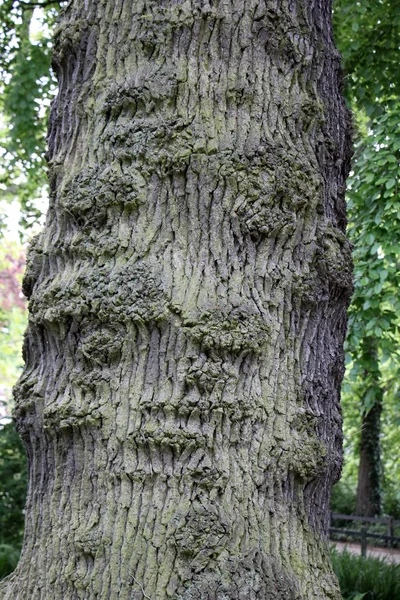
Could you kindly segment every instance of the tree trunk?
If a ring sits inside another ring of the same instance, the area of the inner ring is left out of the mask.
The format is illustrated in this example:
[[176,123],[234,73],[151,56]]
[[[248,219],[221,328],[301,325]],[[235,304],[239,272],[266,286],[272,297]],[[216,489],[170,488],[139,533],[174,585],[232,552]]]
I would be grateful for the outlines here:
[[381,488],[381,467],[380,444],[382,401],[377,399],[370,410],[362,412],[360,451],[360,458],[358,474],[358,481],[356,503],[356,514],[369,517],[380,516],[382,507]]
[[368,385],[364,398],[364,405],[366,401],[368,406],[363,406],[361,418],[360,460],[359,464],[356,503],[356,514],[371,517],[380,515],[382,508],[382,497],[381,488],[382,480],[381,445],[380,441],[381,431],[381,416],[383,404],[383,393],[376,340],[368,337],[363,347],[361,361],[370,365],[370,370],[364,374]]
[[25,288],[30,297],[30,323],[25,346],[26,367],[16,391],[16,420],[29,454],[30,474],[24,547],[18,568],[1,588],[5,600],[137,599],[172,600],[340,599],[340,593],[330,566],[327,538],[329,495],[341,467],[341,424],[339,390],[343,372],[342,348],[351,283],[350,248],[345,236],[344,186],[349,164],[348,116],[339,91],[339,57],[332,43],[330,2],[326,0],[156,0],[74,0],[68,4],[57,32],[54,59],[61,89],[52,110],[49,135],[50,208],[45,229],[31,249]]

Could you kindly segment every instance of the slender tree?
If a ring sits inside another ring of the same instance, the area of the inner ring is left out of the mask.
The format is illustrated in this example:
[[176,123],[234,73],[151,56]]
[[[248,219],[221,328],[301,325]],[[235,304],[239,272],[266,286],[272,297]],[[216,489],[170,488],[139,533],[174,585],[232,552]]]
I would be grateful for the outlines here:
[[339,56],[332,43],[330,2],[325,0],[173,1],[73,0],[66,7],[55,37],[54,65],[59,81],[59,95],[52,108],[49,133],[49,170],[51,201],[46,227],[31,247],[24,289],[30,297],[30,322],[24,350],[26,367],[16,391],[15,417],[29,455],[29,484],[24,545],[18,569],[0,586],[0,595],[7,600],[144,599],[340,599],[340,593],[331,570],[327,542],[329,495],[341,467],[341,420],[338,394],[343,372],[342,348],[351,283],[350,248],[345,236],[344,186],[349,164],[348,115],[340,94]]

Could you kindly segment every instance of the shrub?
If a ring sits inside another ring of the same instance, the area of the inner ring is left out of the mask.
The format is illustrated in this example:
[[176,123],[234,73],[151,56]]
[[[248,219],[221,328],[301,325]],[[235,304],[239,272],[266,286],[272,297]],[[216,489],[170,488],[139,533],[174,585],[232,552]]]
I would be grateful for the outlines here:
[[400,492],[398,484],[394,484],[391,482],[385,482],[383,489],[384,493],[383,496],[383,506],[385,514],[391,515],[395,520],[400,520]]
[[352,555],[346,551],[340,553],[336,550],[332,550],[332,562],[334,570],[338,578],[342,595],[344,600],[394,600],[400,598],[400,564],[394,564],[382,559],[372,558],[366,558]]
[[355,505],[356,493],[355,489],[352,485],[345,481],[341,480],[334,486],[332,492],[330,508],[334,512],[342,514],[355,514]]

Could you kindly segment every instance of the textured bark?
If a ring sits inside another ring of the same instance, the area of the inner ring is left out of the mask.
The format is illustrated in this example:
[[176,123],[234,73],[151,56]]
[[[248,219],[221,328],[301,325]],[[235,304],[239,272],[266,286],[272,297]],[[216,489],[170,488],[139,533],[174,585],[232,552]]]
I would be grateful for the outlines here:
[[349,159],[348,116],[339,91],[339,58],[332,41],[329,0],[137,0],[72,0],[57,31],[54,61],[61,87],[52,111],[49,136],[51,204],[44,232],[32,246],[24,288],[30,296],[30,323],[25,346],[26,367],[16,391],[16,419],[31,458],[24,547],[17,571],[0,588],[5,600],[150,599],[201,600],[340,599],[339,591],[330,567],[326,537],[330,489],[341,467],[341,423],[339,389],[343,373],[342,349],[351,284],[350,249],[345,237],[344,189]]
[[358,481],[356,503],[356,513],[360,515],[373,517],[380,515],[382,507],[381,481],[382,475],[380,452],[381,419],[382,407],[382,400],[377,400],[369,411],[362,413],[361,435],[360,448],[360,458],[358,474]]
[[381,489],[382,477],[381,450],[381,416],[383,405],[383,393],[376,341],[372,338],[367,338],[363,348],[363,354],[362,358],[364,363],[368,361],[370,365],[370,371],[365,373],[365,378],[369,385],[365,395],[372,390],[374,394],[374,401],[372,407],[362,411],[361,422],[360,456],[356,502],[356,514],[373,517],[381,514],[382,506],[382,493]]

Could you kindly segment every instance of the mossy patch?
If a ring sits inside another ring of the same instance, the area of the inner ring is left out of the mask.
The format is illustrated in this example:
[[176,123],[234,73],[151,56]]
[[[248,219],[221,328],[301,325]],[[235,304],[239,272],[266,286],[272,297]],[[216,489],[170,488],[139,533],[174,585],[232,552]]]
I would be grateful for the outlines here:
[[197,323],[190,324],[184,321],[184,329],[193,340],[198,341],[207,350],[221,351],[231,353],[252,352],[259,353],[266,342],[268,338],[269,325],[259,315],[238,311],[233,311],[227,315],[222,312],[215,311],[206,313],[201,317]]
[[169,302],[162,289],[156,266],[151,267],[143,263],[134,265],[126,264],[110,270],[110,266],[100,266],[76,273],[71,273],[69,277],[59,277],[42,282],[40,289],[36,291],[31,300],[30,308],[32,321],[37,323],[65,321],[72,318],[80,320],[91,315],[102,323],[115,322],[128,322],[147,323],[163,320],[168,315],[169,307]]

